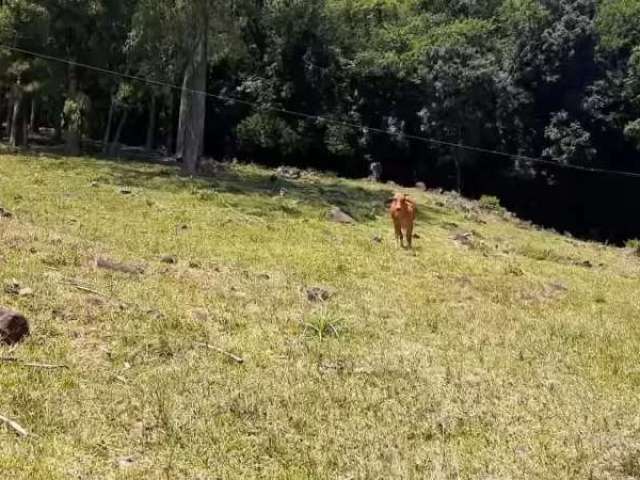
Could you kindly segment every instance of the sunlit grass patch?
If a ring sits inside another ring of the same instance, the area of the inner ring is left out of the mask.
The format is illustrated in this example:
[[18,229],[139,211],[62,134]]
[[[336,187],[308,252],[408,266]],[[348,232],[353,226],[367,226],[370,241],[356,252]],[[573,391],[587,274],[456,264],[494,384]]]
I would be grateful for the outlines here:
[[[414,252],[397,249],[383,203],[391,191],[385,186],[314,175],[296,180],[273,180],[273,172],[249,165],[228,166],[211,179],[180,179],[173,168],[133,163],[3,156],[0,160],[0,205],[14,215],[0,220],[0,304],[24,312],[32,322],[32,336],[17,348],[0,347],[0,355],[27,361],[65,364],[69,369],[42,370],[0,363],[0,413],[17,421],[35,435],[22,440],[0,425],[0,477],[13,479],[122,478],[502,478],[626,478],[636,475],[635,443],[640,379],[636,363],[640,349],[638,288],[640,260],[624,250],[574,240],[541,230],[527,229],[500,211],[492,198],[479,205],[454,196],[412,191],[420,208]],[[95,257],[145,267],[130,274],[96,267]],[[326,213],[336,205],[356,218],[356,225],[331,224]],[[14,281],[33,292],[21,297],[3,286]],[[331,295],[309,297],[312,287]]]

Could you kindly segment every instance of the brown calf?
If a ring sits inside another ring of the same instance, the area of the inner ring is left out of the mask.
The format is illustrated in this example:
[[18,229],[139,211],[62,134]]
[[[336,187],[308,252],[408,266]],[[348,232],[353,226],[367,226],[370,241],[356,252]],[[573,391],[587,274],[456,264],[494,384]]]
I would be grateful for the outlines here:
[[415,201],[405,194],[397,193],[392,198],[389,210],[395,229],[396,238],[402,247],[404,247],[404,238],[406,238],[408,247],[411,248],[412,245],[413,231],[417,210]]

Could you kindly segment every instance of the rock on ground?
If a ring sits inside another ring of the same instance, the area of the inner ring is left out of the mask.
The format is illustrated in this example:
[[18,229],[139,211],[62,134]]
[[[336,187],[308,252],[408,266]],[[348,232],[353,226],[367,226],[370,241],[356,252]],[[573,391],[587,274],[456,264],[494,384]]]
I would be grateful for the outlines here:
[[335,207],[330,210],[329,215],[329,219],[334,222],[338,223],[347,224],[355,224],[356,222],[352,217],[337,207]]
[[303,175],[300,169],[293,167],[280,166],[276,171],[276,173],[280,178],[294,179],[298,179]]
[[0,342],[9,345],[13,345],[21,341],[24,337],[28,336],[30,331],[27,319],[22,315],[14,311],[0,307]]
[[165,255],[161,257],[160,260],[162,263],[171,264],[176,264],[177,262],[177,257],[174,255]]

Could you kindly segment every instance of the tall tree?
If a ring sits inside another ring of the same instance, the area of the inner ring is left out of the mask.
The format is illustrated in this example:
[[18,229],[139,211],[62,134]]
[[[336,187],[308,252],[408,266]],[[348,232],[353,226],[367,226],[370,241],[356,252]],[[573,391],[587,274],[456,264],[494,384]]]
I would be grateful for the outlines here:
[[[29,120],[29,102],[39,88],[38,75],[39,62],[32,57],[28,57],[19,52],[3,49],[0,53],[0,63],[5,73],[5,80],[8,85],[7,130],[10,144],[18,147],[27,143],[27,127]],[[0,38],[2,42],[9,43],[18,48],[30,50],[41,48],[45,41],[48,12],[35,2],[24,0],[15,0],[10,2],[3,2],[0,6]]]
[[48,12],[50,17],[47,47],[49,52],[74,62],[68,65],[64,81],[66,88],[63,115],[66,149],[69,154],[78,154],[80,150],[80,142],[82,135],[86,133],[89,126],[87,119],[90,105],[97,103],[92,101],[87,87],[95,82],[95,75],[75,65],[75,63],[83,63],[111,68],[120,65],[132,10],[136,4],[136,0],[36,0]]
[[183,77],[179,116],[177,147],[177,155],[182,157],[183,165],[185,172],[194,175],[197,171],[199,160],[203,152],[206,108],[206,98],[205,94],[207,85],[208,45],[210,7],[206,0],[194,0],[188,9],[188,14],[193,20],[193,29],[187,43],[191,46],[191,53],[188,57]]

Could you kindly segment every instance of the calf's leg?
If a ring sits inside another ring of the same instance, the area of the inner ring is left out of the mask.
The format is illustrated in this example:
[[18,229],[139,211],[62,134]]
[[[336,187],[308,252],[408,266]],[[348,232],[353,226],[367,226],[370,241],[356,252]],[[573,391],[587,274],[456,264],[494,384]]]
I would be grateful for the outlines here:
[[409,223],[406,228],[406,235],[408,246],[408,248],[412,248],[413,230],[414,226],[413,223]]
[[394,218],[393,220],[395,231],[396,240],[397,242],[401,247],[404,246],[402,228],[401,229],[401,224],[399,220]]

